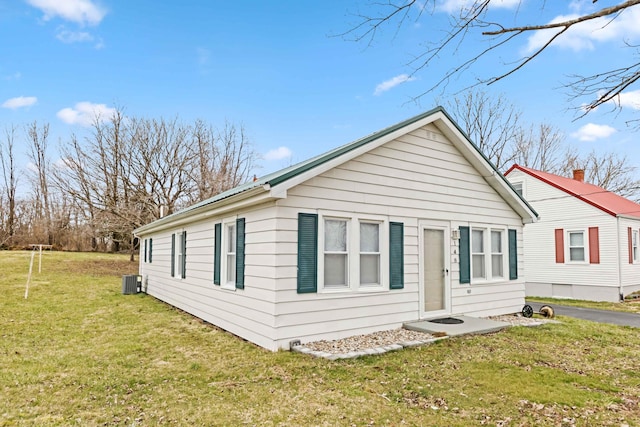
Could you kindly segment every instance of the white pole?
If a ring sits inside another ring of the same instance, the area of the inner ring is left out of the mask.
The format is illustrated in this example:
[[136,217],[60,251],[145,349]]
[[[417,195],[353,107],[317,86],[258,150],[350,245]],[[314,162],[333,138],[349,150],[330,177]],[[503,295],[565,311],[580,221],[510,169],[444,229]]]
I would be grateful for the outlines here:
[[41,273],[41,267],[42,253],[43,245],[39,245],[39,271],[37,272]]
[[32,251],[29,270],[28,277],[26,285],[25,294],[24,298],[27,299],[28,297],[29,285],[32,273],[33,262],[34,262],[35,251]]

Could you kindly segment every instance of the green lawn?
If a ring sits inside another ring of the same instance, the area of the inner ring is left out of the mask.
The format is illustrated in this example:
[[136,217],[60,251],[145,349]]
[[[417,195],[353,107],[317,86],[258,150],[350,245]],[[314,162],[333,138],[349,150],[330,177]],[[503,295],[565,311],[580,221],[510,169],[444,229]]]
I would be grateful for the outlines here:
[[531,328],[514,327],[500,333],[443,340],[436,344],[358,359],[329,361],[287,351],[272,354],[147,296],[121,294],[121,274],[135,273],[138,265],[127,262],[127,256],[51,252],[43,255],[42,274],[34,273],[27,300],[24,296],[30,253],[0,251],[0,426],[97,425],[147,426],[160,425],[200,426],[219,425],[459,426],[480,425],[503,426],[603,426],[640,425],[639,330],[559,317],[562,323]]

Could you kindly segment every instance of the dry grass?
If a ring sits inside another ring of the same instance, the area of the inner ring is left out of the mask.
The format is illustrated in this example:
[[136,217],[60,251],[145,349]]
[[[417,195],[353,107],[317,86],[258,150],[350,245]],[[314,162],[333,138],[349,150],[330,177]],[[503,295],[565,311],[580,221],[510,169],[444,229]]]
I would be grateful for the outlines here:
[[28,300],[23,299],[29,253],[23,252],[0,252],[0,426],[98,425],[146,426],[165,425],[326,425],[535,426],[640,425],[638,354],[640,335],[636,329],[561,318],[562,322],[533,328],[515,327],[496,334],[449,339],[434,345],[358,359],[331,362],[295,353],[265,351],[145,295],[121,295],[121,274],[132,273],[137,269],[123,257],[110,255],[51,253],[43,257],[43,273],[35,275]]

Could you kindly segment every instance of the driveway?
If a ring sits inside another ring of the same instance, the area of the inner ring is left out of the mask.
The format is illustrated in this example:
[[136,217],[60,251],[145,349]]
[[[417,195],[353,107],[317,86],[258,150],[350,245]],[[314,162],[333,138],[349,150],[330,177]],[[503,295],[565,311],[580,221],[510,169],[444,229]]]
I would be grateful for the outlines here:
[[[613,324],[618,325],[636,327],[640,328],[640,315],[638,314],[612,311],[593,309],[565,306],[553,304],[547,304],[552,307],[556,315],[560,315],[588,320],[596,322]],[[527,301],[527,304],[531,305],[536,312],[539,311],[540,307],[545,304]]]

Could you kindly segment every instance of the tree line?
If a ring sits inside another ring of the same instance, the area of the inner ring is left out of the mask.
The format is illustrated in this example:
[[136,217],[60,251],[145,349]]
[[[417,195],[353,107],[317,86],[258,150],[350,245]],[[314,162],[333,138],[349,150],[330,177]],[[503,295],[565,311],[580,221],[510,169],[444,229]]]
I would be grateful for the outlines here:
[[[0,248],[26,248],[32,243],[53,245],[59,249],[85,251],[131,251],[132,257],[137,245],[132,234],[133,229],[250,180],[257,156],[243,126],[227,122],[220,129],[199,119],[186,124],[177,119],[152,119],[126,116],[120,109],[105,121],[96,118],[89,134],[81,139],[74,134],[50,148],[49,124],[31,123],[21,128],[14,126],[6,127],[0,142]],[[569,177],[573,169],[584,169],[587,181],[635,201],[639,199],[640,181],[627,157],[613,152],[597,152],[581,153],[567,142],[559,129],[547,124],[526,125],[522,118],[522,112],[500,95],[474,90],[446,102],[447,110],[465,133],[500,171],[505,172],[513,163]],[[30,166],[25,172],[18,171],[16,149],[17,144],[28,147]]]
[[[176,119],[154,119],[126,116],[121,109],[106,120],[95,119],[88,136],[81,138],[74,134],[52,147],[49,135],[49,124],[33,122],[23,127],[13,125],[6,128],[0,142],[0,248],[25,248],[34,243],[50,244],[59,249],[86,251],[129,251],[133,254],[136,244],[131,232],[135,228],[238,185],[248,180],[257,157],[243,125],[227,122],[218,128],[200,119],[188,124]],[[28,147],[29,166],[25,172],[17,168],[17,146]]]

